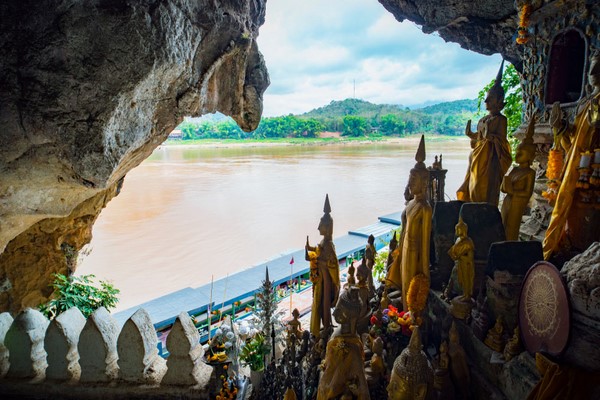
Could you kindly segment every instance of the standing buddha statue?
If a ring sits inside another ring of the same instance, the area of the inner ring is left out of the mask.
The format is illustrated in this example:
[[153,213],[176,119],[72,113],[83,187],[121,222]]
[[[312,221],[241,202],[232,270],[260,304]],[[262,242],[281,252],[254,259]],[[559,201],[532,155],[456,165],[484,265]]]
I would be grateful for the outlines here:
[[451,303],[451,312],[454,317],[461,319],[465,319],[470,315],[473,303],[472,298],[475,274],[474,261],[474,251],[475,247],[472,239],[467,236],[468,228],[460,215],[459,220],[455,228],[456,239],[455,243],[448,251],[449,256],[454,260],[459,284],[463,291],[463,295],[455,297]]
[[313,300],[311,312],[311,318],[310,331],[316,337],[320,337],[321,321],[324,329],[328,330],[332,327],[331,314],[331,309],[336,303],[338,298],[340,287],[339,266],[334,244],[332,239],[333,233],[333,221],[330,215],[331,208],[327,194],[324,206],[324,214],[320,221],[318,228],[319,232],[323,237],[322,241],[315,247],[311,246],[308,242],[308,236],[305,248],[306,260],[311,262],[311,280],[313,283]]
[[511,170],[509,174],[504,177],[501,187],[502,192],[507,193],[502,205],[501,214],[503,223],[505,228],[506,240],[518,240],[520,226],[522,217],[528,204],[534,188],[535,178],[535,172],[531,167],[535,154],[536,149],[533,140],[535,120],[533,117],[529,123],[525,139],[517,146],[515,161],[519,164]]
[[368,238],[368,242],[365,251],[366,265],[369,269],[368,284],[371,297],[375,293],[375,289],[373,279],[373,270],[377,253],[374,243],[375,239],[371,233]]
[[499,201],[500,186],[503,178],[512,162],[510,146],[507,139],[507,119],[501,112],[505,105],[504,100],[504,90],[501,84],[504,61],[502,63],[495,82],[485,98],[485,104],[489,114],[480,119],[477,125],[477,132],[471,132],[471,120],[467,122],[465,133],[471,140],[472,151],[469,157],[469,164],[465,180],[457,192],[457,199],[467,202],[486,202],[497,206]]
[[408,187],[410,192],[413,197],[408,203],[402,214],[402,231],[396,255],[386,277],[386,285],[394,289],[401,290],[403,311],[408,311],[407,295],[411,279],[421,273],[429,280],[430,276],[429,264],[432,209],[427,200],[427,187],[429,179],[429,172],[424,164],[425,156],[425,149],[424,136],[422,136],[415,158],[416,162],[415,167],[410,172]]

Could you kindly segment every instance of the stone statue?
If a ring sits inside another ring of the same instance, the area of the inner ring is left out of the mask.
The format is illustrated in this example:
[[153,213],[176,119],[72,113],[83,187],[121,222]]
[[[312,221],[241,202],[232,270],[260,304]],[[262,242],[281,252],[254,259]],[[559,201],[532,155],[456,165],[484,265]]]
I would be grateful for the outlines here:
[[353,264],[352,262],[348,268],[348,276],[347,280],[346,287],[355,286],[356,284],[355,273],[356,269]]
[[409,344],[396,359],[393,365],[390,381],[387,388],[388,395],[388,399],[393,400],[421,400],[430,398],[432,392],[433,378],[433,371],[430,363],[422,349],[420,333],[417,325],[412,332]]
[[368,276],[372,276],[371,272],[368,268],[364,256],[360,265],[357,270],[357,276],[358,282],[357,286],[359,290],[359,294],[362,304],[362,309],[357,324],[357,330],[360,336],[368,331],[369,327],[370,315],[371,315],[369,307],[370,291],[368,285]]
[[393,262],[396,253],[395,251],[397,247],[398,243],[396,236],[396,232],[394,231],[393,230],[392,237],[392,238],[389,244],[389,248],[388,257],[386,263],[386,273],[388,272]]
[[402,231],[397,254],[392,265],[389,270],[386,279],[386,285],[392,288],[401,290],[403,311],[408,311],[407,294],[412,277],[422,273],[429,281],[430,273],[429,268],[430,242],[432,215],[432,209],[427,200],[427,188],[429,177],[429,172],[424,164],[425,156],[425,147],[424,136],[422,136],[415,159],[417,161],[414,168],[410,172],[408,185],[411,193],[414,197],[408,203],[402,215]]
[[436,393],[436,398],[442,400],[454,400],[454,388],[450,376],[449,368],[450,364],[450,359],[448,353],[448,345],[446,341],[443,341],[440,345],[438,358],[436,367],[434,371],[434,381],[433,386]]
[[374,243],[375,239],[371,233],[368,238],[368,242],[365,251],[366,266],[367,266],[370,272],[368,278],[368,284],[371,296],[375,294],[375,289],[373,279],[373,270],[377,253]]
[[514,328],[514,333],[512,338],[508,340],[503,353],[504,357],[507,362],[519,354],[523,351],[523,347],[520,340],[520,334],[518,326]]
[[488,347],[497,352],[502,353],[504,346],[504,342],[503,335],[504,331],[503,320],[501,316],[496,319],[494,327],[489,330],[484,342]]
[[463,399],[468,399],[470,396],[470,374],[465,351],[461,345],[458,331],[455,322],[453,322],[449,334],[449,344],[448,353],[450,361],[450,374],[455,387],[457,388]]
[[341,292],[333,314],[334,318],[340,325],[334,331],[327,345],[326,354],[323,366],[323,373],[319,383],[317,394],[317,400],[323,400],[336,399],[347,393],[350,387],[354,399],[365,400],[370,399],[363,363],[363,347],[362,342],[356,331],[356,324],[361,312],[362,304],[359,295],[359,290],[355,287],[351,287]]
[[386,370],[385,365],[383,359],[383,342],[380,336],[373,340],[372,347],[372,351],[373,353],[369,365],[365,370],[367,382],[369,387],[372,388],[376,387],[385,378]]
[[465,134],[471,139],[472,151],[469,158],[469,164],[465,180],[457,192],[457,199],[467,202],[485,202],[498,206],[500,188],[503,178],[512,162],[510,146],[507,140],[507,118],[500,113],[504,106],[504,91],[501,84],[503,65],[502,61],[495,83],[489,91],[485,100],[486,108],[489,113],[478,122],[477,132],[471,132],[471,120],[467,122]]
[[324,206],[324,214],[320,221],[318,228],[319,232],[323,237],[322,241],[315,247],[310,246],[307,239],[305,250],[307,261],[311,261],[311,280],[313,283],[313,298],[310,331],[314,336],[319,337],[319,333],[321,328],[321,321],[324,328],[328,329],[332,327],[331,316],[331,309],[336,303],[338,298],[340,287],[339,266],[334,244],[332,239],[333,231],[333,221],[330,215],[331,209],[327,194]]
[[519,164],[511,170],[509,174],[504,177],[501,187],[502,192],[507,193],[502,205],[501,214],[503,223],[505,228],[506,240],[518,240],[520,226],[522,217],[528,204],[533,191],[535,180],[535,172],[531,167],[535,154],[536,148],[533,142],[533,137],[535,122],[533,117],[529,123],[526,136],[522,143],[518,145],[516,152],[515,161]]
[[461,216],[455,228],[456,238],[455,244],[448,251],[449,256],[455,261],[455,265],[457,272],[458,281],[463,291],[463,295],[455,297],[452,301],[451,312],[456,318],[463,319],[470,315],[472,307],[472,298],[475,274],[474,265],[474,243],[467,235],[468,227],[463,221]]
[[600,99],[600,54],[596,53],[590,59],[588,81],[593,89],[592,93],[580,104],[573,126],[569,128],[570,132],[568,145],[561,140],[561,146],[569,148],[564,160],[564,170],[556,198],[550,222],[543,243],[544,258],[548,259],[554,254],[566,248],[583,251],[595,241],[600,240],[600,231],[597,227],[600,209],[582,203],[581,194],[586,191],[576,189],[585,162],[582,158],[582,153],[600,147],[600,119],[598,115],[598,103]]

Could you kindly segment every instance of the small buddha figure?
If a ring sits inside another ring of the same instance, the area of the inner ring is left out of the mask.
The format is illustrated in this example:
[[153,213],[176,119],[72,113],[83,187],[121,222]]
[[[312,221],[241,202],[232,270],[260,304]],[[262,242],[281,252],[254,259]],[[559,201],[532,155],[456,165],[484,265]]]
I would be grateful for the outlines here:
[[389,245],[389,249],[388,256],[386,264],[386,274],[389,270],[389,269],[393,262],[395,256],[398,243],[396,236],[396,232],[393,232],[391,241],[390,241]]
[[489,320],[487,302],[487,298],[484,296],[483,291],[480,291],[476,303],[476,307],[472,311],[472,319],[471,326],[473,333],[480,341],[484,341],[487,332],[489,328]]
[[504,342],[503,335],[504,331],[503,320],[501,316],[499,316],[496,321],[494,327],[488,331],[488,333],[484,342],[488,347],[497,352],[502,353],[504,346]]
[[450,376],[449,368],[450,364],[450,359],[448,353],[448,345],[446,341],[443,341],[440,345],[438,358],[437,359],[436,367],[434,371],[434,382],[433,386],[436,393],[436,398],[442,400],[454,400],[454,388]]
[[292,312],[292,320],[291,320],[287,323],[288,327],[288,331],[289,335],[294,334],[296,338],[301,338],[303,334],[303,333],[299,319],[300,314],[297,308],[295,308]]
[[332,237],[333,235],[333,221],[330,215],[331,208],[327,194],[324,206],[324,214],[319,224],[318,228],[319,232],[323,237],[322,241],[315,247],[309,245],[307,236],[307,242],[305,248],[305,252],[307,261],[311,261],[311,280],[313,283],[313,297],[310,332],[318,338],[322,321],[323,328],[328,329],[332,327],[331,314],[331,308],[336,304],[340,288],[339,265]]
[[336,399],[346,393],[348,387],[352,386],[353,398],[361,400],[370,399],[364,368],[362,342],[356,331],[356,324],[361,312],[362,305],[359,295],[359,290],[354,286],[341,292],[333,314],[335,320],[340,324],[334,331],[327,345],[326,354],[323,366],[323,373],[319,383],[317,394],[317,400],[323,400]]
[[468,121],[465,133],[471,140],[472,151],[469,157],[469,164],[465,180],[457,192],[457,199],[466,202],[485,202],[498,206],[500,188],[503,178],[511,164],[512,160],[510,146],[507,139],[507,119],[501,112],[505,105],[504,100],[504,91],[501,84],[504,61],[502,63],[495,83],[489,91],[485,100],[485,104],[489,114],[483,117],[478,123],[476,132],[471,132],[471,120]]
[[514,328],[514,333],[512,338],[508,340],[503,353],[504,357],[507,362],[519,354],[523,351],[523,347],[520,340],[520,334],[518,326]]
[[383,359],[383,342],[380,336],[373,341],[372,348],[373,353],[369,365],[365,370],[367,382],[369,387],[371,388],[375,387],[380,384],[385,377],[386,371],[385,365]]
[[384,288],[380,303],[380,309],[382,310],[387,309],[390,303],[390,300],[388,295],[387,288]]
[[365,251],[366,265],[370,272],[368,276],[368,283],[371,296],[375,293],[375,289],[373,279],[373,268],[375,264],[375,261],[377,253],[374,243],[375,239],[371,233],[368,238],[368,242]]
[[449,333],[449,344],[448,353],[450,361],[450,373],[452,381],[464,400],[470,398],[470,375],[466,353],[460,343],[460,337],[455,322],[453,322]]
[[506,240],[518,240],[520,226],[522,217],[528,204],[533,191],[535,180],[535,172],[531,167],[535,154],[536,148],[533,142],[535,120],[532,118],[529,123],[526,136],[523,141],[517,148],[515,159],[518,165],[511,170],[509,174],[504,177],[501,188],[502,192],[507,193],[502,205],[501,214],[503,223],[505,228]]
[[418,274],[423,274],[429,281],[430,277],[429,262],[432,209],[427,200],[427,187],[429,179],[429,172],[424,164],[425,156],[425,147],[424,136],[422,136],[415,159],[417,161],[414,168],[410,172],[408,185],[411,193],[414,197],[408,203],[402,215],[402,230],[398,254],[388,272],[386,279],[386,285],[401,292],[403,310],[408,312],[407,294],[411,280]]
[[371,313],[369,307],[370,291],[368,285],[368,277],[371,273],[366,264],[365,258],[363,257],[361,264],[358,268],[357,273],[359,294],[362,304],[361,312],[357,324],[357,330],[360,336],[361,335],[368,332]]
[[[547,259],[564,250],[583,250],[587,248],[595,241],[600,240],[600,229],[597,229],[597,221],[600,216],[600,209],[586,205],[581,195],[586,191],[578,190],[577,186],[581,171],[582,153],[600,147],[600,130],[597,125],[600,120],[598,113],[598,102],[600,98],[600,54],[596,52],[590,58],[588,81],[593,90],[580,104],[573,124],[569,129],[569,146],[564,159],[564,167],[551,218],[543,243],[544,258]],[[563,140],[560,144],[564,147]]]
[[355,272],[356,268],[354,267],[353,263],[351,263],[348,269],[348,276],[347,281],[346,288],[350,286],[354,286],[356,285]]
[[393,400],[421,400],[430,398],[432,392],[433,378],[433,371],[430,363],[422,349],[421,340],[418,326],[416,326],[412,332],[409,344],[394,361],[390,381],[387,387],[388,399]]
[[470,315],[472,307],[472,297],[475,274],[474,265],[474,251],[475,247],[473,241],[467,236],[468,228],[460,216],[459,221],[455,227],[456,239],[455,243],[448,251],[449,256],[455,261],[455,265],[457,272],[458,281],[463,291],[463,295],[455,297],[452,301],[451,312],[456,318],[465,319]]

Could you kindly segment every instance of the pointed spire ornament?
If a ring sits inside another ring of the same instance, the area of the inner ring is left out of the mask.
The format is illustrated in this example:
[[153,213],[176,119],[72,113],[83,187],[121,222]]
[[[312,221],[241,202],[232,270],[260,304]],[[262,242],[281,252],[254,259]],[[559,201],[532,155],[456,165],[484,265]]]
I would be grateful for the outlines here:
[[416,168],[417,166],[418,165],[423,164],[423,168],[424,166],[424,162],[426,157],[425,146],[425,142],[424,135],[422,135],[420,140],[419,145],[417,152],[415,156],[415,160],[417,161]]
[[412,332],[409,343],[408,348],[414,352],[418,352],[421,351],[422,347],[421,339],[418,325],[415,325]]
[[331,208],[328,196],[328,194],[326,194],[326,197],[324,205],[324,210],[323,208],[324,213],[328,214],[331,213]]
[[504,101],[505,92],[502,86],[502,78],[504,66],[504,59],[503,59],[496,77],[494,85],[491,87],[488,93],[493,93],[498,96],[501,100],[502,101]]
[[533,145],[534,144],[533,137],[535,129],[535,121],[536,123],[535,117],[532,117],[529,122],[525,137],[522,143],[525,144],[529,145]]
[[268,265],[267,267],[266,265],[266,271],[265,280],[266,282],[270,282],[269,277]]

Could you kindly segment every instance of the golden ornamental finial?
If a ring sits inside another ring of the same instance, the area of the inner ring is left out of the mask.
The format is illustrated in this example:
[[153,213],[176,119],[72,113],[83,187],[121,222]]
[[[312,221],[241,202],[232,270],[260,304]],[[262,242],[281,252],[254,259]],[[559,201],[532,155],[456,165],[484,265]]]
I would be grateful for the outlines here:
[[424,163],[426,156],[424,135],[422,135],[420,141],[418,149],[415,156],[415,159],[417,162],[416,168],[420,164]]

